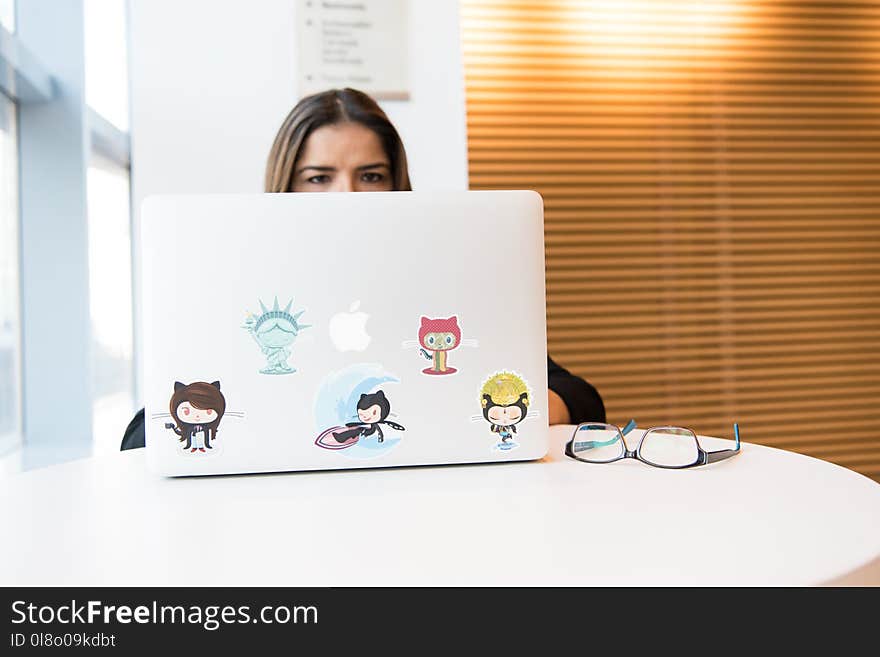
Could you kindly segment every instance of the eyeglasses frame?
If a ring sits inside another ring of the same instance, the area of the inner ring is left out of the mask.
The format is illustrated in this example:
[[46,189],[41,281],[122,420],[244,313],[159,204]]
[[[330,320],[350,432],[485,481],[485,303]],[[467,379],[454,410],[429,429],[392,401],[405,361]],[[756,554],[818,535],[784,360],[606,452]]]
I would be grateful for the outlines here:
[[[720,461],[739,454],[741,450],[740,435],[738,423],[734,423],[735,448],[729,449],[708,451],[703,448],[696,433],[692,430],[683,427],[667,426],[652,427],[646,430],[640,439],[635,450],[629,450],[624,437],[637,427],[636,421],[632,418],[623,429],[615,425],[596,422],[586,422],[578,424],[570,440],[565,445],[565,455],[581,462],[593,464],[606,464],[629,458],[640,461],[650,466],[666,469],[684,469],[696,467]],[[665,465],[654,463],[644,458],[641,454],[641,450],[644,439],[651,431],[666,430],[687,431],[694,437],[698,450],[697,459],[692,463],[684,465]],[[573,446],[577,435],[581,428],[586,426],[603,428],[616,430],[623,447],[621,455],[613,459],[602,461],[588,460],[574,455]]]

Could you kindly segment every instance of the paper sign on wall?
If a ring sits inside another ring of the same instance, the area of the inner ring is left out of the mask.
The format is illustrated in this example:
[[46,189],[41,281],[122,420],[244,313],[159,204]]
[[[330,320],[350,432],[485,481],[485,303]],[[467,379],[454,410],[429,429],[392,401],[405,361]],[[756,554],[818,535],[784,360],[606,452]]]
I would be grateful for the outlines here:
[[299,0],[297,8],[298,78],[300,97],[331,88],[353,87],[380,99],[405,100],[409,98],[407,63],[409,59],[408,40],[407,0]]

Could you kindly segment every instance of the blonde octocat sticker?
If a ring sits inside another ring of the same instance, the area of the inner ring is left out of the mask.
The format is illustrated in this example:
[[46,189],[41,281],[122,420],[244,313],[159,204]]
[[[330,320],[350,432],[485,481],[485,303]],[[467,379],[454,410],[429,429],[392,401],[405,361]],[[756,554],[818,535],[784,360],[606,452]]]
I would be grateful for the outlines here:
[[482,418],[489,423],[490,431],[500,437],[500,442],[493,445],[492,450],[509,451],[519,446],[514,437],[517,432],[517,425],[530,416],[537,415],[529,412],[531,397],[530,388],[523,378],[514,372],[502,371],[491,375],[483,384],[480,390],[480,402],[482,409]]

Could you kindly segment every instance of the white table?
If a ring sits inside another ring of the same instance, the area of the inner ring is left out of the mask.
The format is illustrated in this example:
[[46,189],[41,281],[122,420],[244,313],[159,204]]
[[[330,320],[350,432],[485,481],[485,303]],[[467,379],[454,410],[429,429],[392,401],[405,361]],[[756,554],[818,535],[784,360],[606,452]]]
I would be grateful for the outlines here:
[[[553,427],[551,451],[543,461],[529,463],[168,479],[147,473],[142,449],[78,461],[11,476],[0,482],[0,585],[280,585],[303,586],[380,585],[805,585],[830,583],[880,583],[880,485],[852,471],[801,455],[746,443],[736,458],[688,471],[663,471],[631,460],[605,465],[584,464],[565,457],[562,450],[572,428]],[[729,447],[729,441],[704,439],[708,449]]]

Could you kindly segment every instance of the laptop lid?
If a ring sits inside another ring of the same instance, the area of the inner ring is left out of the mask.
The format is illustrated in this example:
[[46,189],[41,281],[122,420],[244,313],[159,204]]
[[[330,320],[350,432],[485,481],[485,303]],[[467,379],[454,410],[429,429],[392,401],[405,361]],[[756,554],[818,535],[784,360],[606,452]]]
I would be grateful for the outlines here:
[[144,393],[148,460],[156,471],[167,476],[466,463],[536,459],[546,454],[548,417],[542,198],[529,190],[487,192],[151,196],[142,203]]

